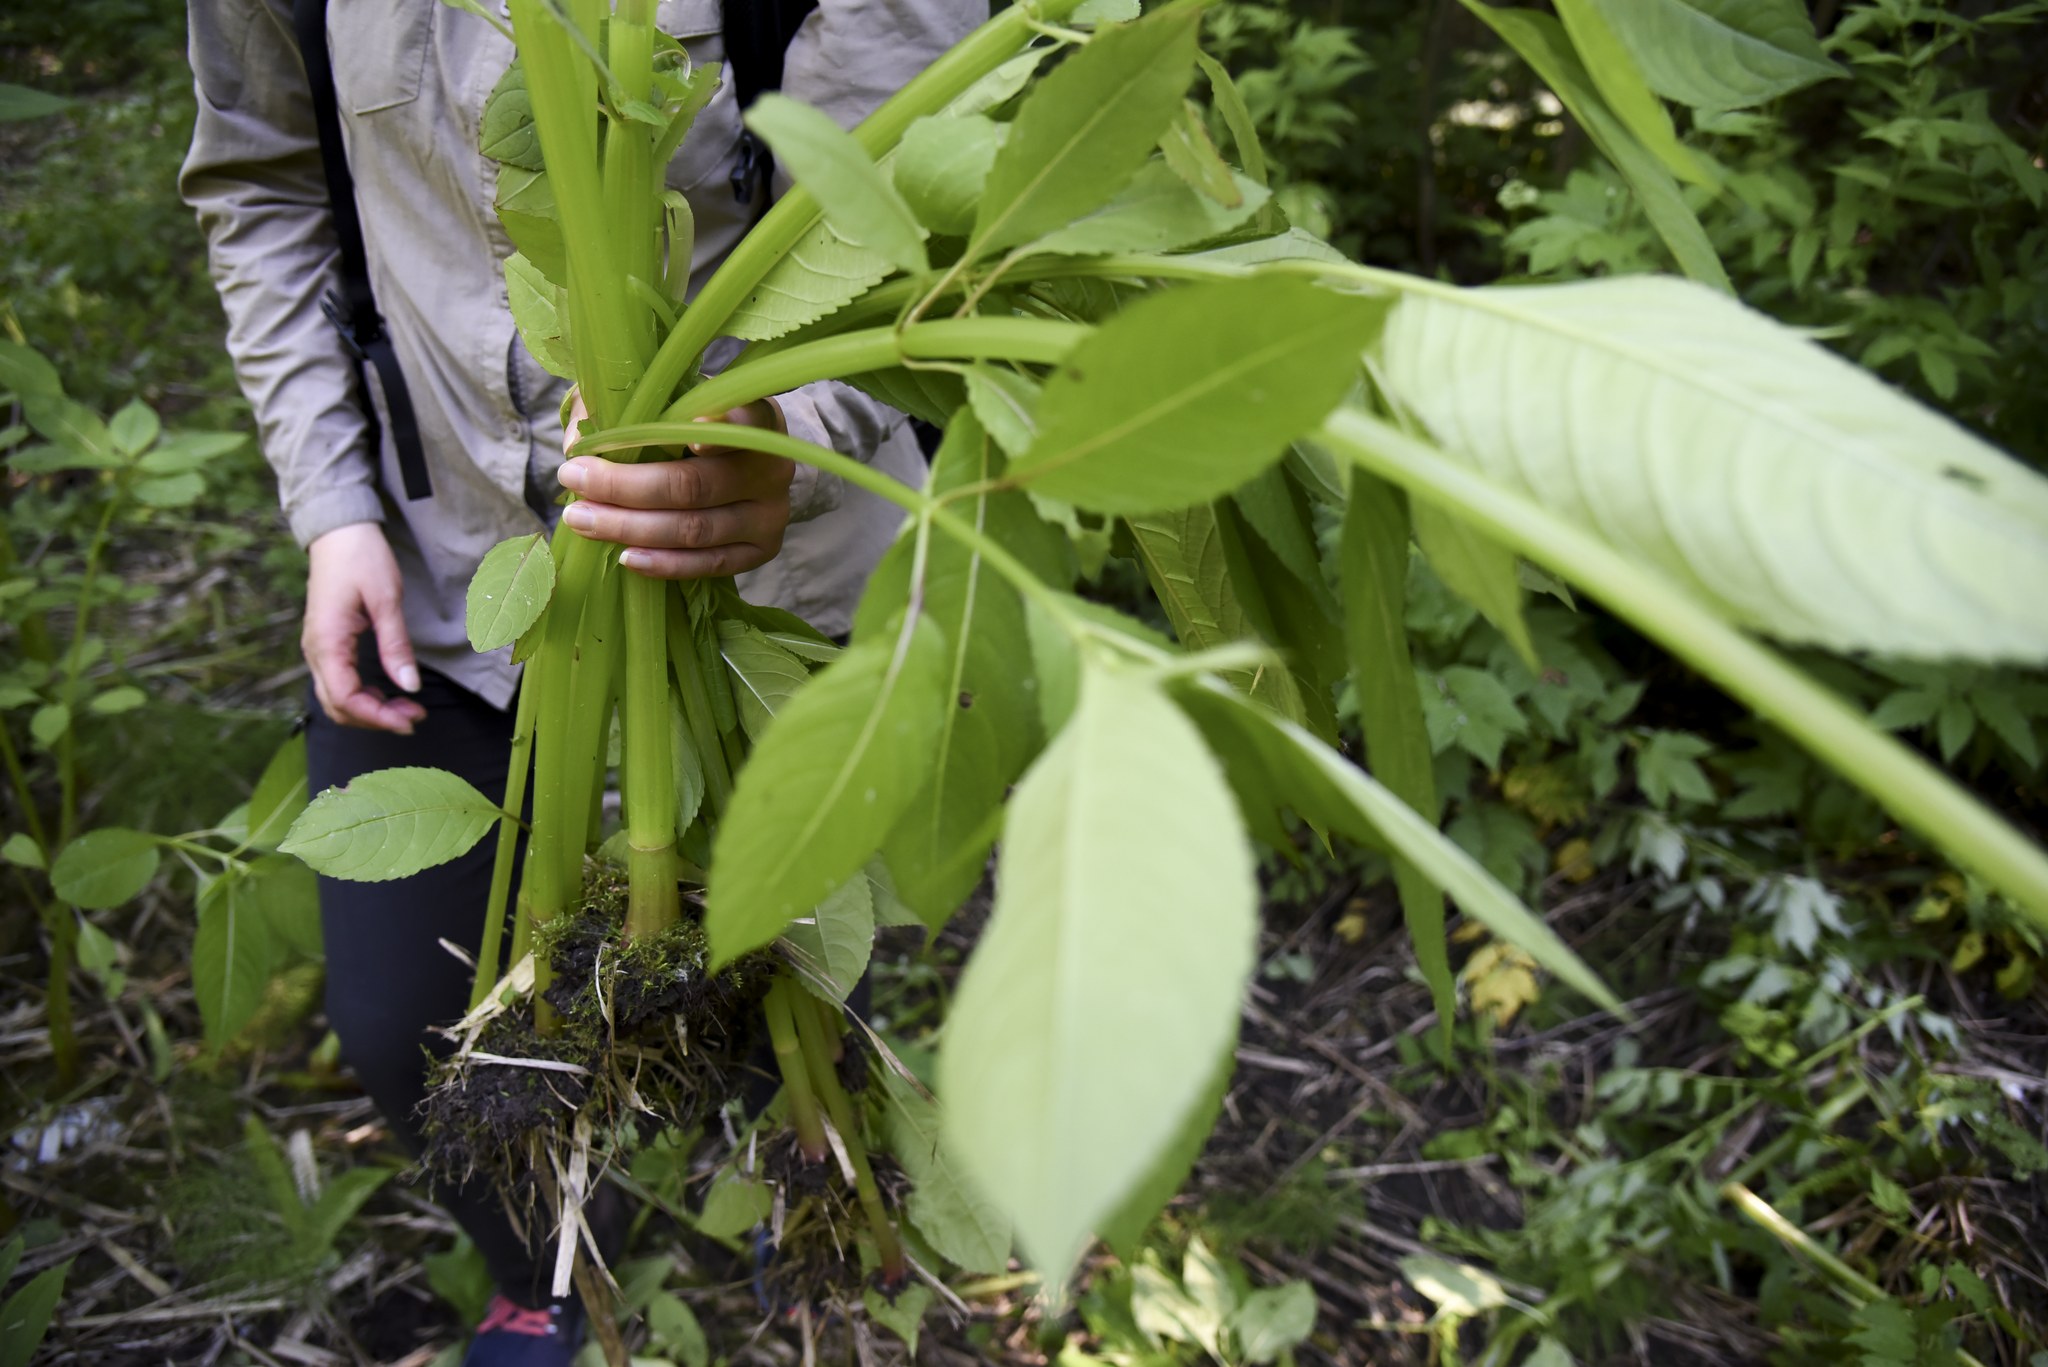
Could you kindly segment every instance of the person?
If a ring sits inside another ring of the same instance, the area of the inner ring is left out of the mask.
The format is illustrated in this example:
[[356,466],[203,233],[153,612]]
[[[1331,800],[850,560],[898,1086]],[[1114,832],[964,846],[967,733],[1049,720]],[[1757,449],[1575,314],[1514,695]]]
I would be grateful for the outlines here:
[[[827,633],[844,633],[860,588],[900,520],[881,499],[757,453],[719,449],[682,463],[629,466],[587,456],[562,465],[561,381],[541,368],[518,339],[500,266],[512,248],[492,210],[496,169],[476,145],[482,109],[513,53],[494,26],[437,0],[332,0],[325,18],[336,96],[374,296],[404,375],[432,489],[413,499],[401,478],[386,397],[319,308],[337,278],[337,245],[309,90],[287,0],[187,0],[199,115],[179,186],[201,221],[228,323],[227,343],[279,485],[284,518],[310,559],[302,642],[315,702],[307,732],[309,787],[316,792],[378,768],[421,764],[456,771],[486,793],[503,790],[517,671],[507,652],[473,653],[463,628],[466,581],[492,544],[551,526],[561,485],[582,496],[563,515],[584,534],[618,543],[627,569],[661,578],[738,574],[743,593],[802,614]],[[326,1012],[347,1060],[394,1131],[412,1146],[432,1028],[462,1014],[470,971],[442,945],[477,946],[493,849],[488,840],[461,859],[392,884],[319,883],[327,966]],[[975,0],[822,0],[788,46],[782,88],[850,127],[987,15]],[[575,1349],[574,1309],[547,1299],[541,1229],[518,1230],[482,1182],[435,1193],[482,1252],[499,1292],[466,1360],[480,1367],[568,1363]],[[923,466],[906,418],[845,385],[821,382],[728,416],[731,421],[774,424],[914,482]],[[667,183],[690,198],[696,227],[693,280],[701,284],[759,213],[730,188],[743,145],[739,110],[727,80],[667,170]],[[656,22],[701,63],[721,58],[718,0],[660,0]]]

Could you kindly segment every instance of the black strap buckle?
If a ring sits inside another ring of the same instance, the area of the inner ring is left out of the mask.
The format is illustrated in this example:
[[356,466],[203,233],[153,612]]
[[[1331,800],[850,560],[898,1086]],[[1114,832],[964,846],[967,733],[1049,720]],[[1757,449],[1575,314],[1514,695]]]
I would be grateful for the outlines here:
[[366,318],[348,306],[338,290],[330,288],[320,299],[319,306],[323,314],[334,328],[352,357],[360,362],[368,359],[369,348],[383,338],[381,320],[372,309]]
[[764,189],[773,164],[773,159],[764,143],[750,131],[743,131],[740,138],[738,154],[729,182],[736,201],[742,204],[753,204]]

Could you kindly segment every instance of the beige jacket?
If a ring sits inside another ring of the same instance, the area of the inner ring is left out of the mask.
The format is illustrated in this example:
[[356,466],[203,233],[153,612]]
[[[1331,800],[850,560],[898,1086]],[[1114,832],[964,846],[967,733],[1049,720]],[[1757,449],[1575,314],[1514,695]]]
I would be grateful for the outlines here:
[[[195,134],[179,183],[209,237],[211,268],[229,318],[228,345],[279,484],[284,513],[301,545],[342,524],[382,521],[404,575],[406,616],[420,660],[503,707],[518,677],[507,651],[478,656],[469,648],[463,623],[466,582],[486,551],[503,538],[533,532],[551,518],[563,382],[539,368],[518,339],[499,263],[513,251],[492,210],[496,167],[477,150],[481,109],[512,56],[509,42],[482,20],[434,0],[328,0],[330,52],[373,288],[409,386],[434,486],[431,499],[405,500],[386,423],[381,451],[370,451],[356,365],[317,306],[338,271],[311,108],[286,0],[189,0],[190,56],[199,97]],[[987,16],[986,0],[822,0],[788,50],[783,89],[851,126]],[[887,503],[833,481],[802,476],[793,492],[796,519],[779,558],[740,581],[748,597],[796,610],[826,632],[844,632],[861,585],[900,521]],[[741,237],[751,218],[728,187],[742,125],[728,84],[705,109],[668,173],[669,184],[689,195],[696,220],[695,282],[700,283]],[[792,433],[871,462],[908,482],[922,478],[922,463],[903,416],[843,384],[816,384],[782,399]],[[719,0],[660,0],[657,20],[701,62],[722,57]]]

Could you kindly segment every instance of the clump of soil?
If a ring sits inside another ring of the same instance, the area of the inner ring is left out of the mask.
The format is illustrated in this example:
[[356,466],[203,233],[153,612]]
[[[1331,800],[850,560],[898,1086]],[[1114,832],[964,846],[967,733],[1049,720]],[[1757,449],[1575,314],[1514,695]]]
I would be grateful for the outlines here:
[[[724,1102],[741,1086],[759,1001],[773,976],[774,959],[757,952],[711,973],[708,940],[692,908],[677,925],[657,935],[623,939],[627,884],[619,869],[593,861],[586,873],[583,910],[536,929],[535,953],[547,957],[554,978],[542,995],[557,1020],[552,1034],[536,1034],[530,1008],[519,1003],[491,1020],[472,1045],[439,1064],[422,1110],[426,1167],[438,1177],[457,1181],[481,1171],[518,1190],[524,1174],[547,1169],[541,1154],[564,1146],[579,1112],[603,1130],[639,1118],[656,1127],[685,1127]],[[570,1064],[574,1070],[534,1066],[537,1062]]]

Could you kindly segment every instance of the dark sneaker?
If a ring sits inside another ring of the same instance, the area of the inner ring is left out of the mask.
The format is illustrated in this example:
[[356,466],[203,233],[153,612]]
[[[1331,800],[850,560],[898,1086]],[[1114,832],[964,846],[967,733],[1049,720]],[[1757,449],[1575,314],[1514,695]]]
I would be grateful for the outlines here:
[[494,1295],[463,1362],[464,1367],[569,1367],[581,1346],[582,1332],[580,1306],[574,1302],[553,1301],[537,1309],[524,1308],[501,1294]]

